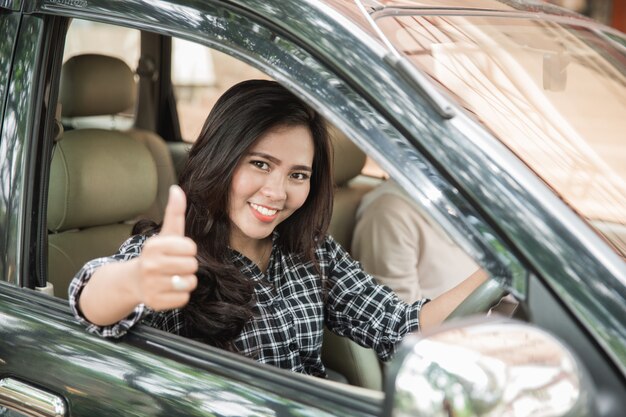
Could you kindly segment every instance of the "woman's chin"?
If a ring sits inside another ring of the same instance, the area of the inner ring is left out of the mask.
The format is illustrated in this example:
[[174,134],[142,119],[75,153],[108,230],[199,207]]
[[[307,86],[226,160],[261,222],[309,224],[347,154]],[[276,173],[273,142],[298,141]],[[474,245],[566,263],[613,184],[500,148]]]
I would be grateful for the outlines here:
[[266,228],[268,229],[263,228],[266,230],[251,230],[247,232],[244,232],[245,236],[250,239],[258,240],[262,240],[267,238],[272,235],[274,228]]

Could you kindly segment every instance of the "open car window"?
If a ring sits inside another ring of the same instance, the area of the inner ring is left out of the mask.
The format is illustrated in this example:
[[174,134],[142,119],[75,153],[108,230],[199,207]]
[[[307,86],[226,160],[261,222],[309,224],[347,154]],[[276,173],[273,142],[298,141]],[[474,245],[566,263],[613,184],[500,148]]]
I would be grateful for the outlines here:
[[230,86],[247,79],[270,79],[267,75],[255,68],[241,61],[226,54],[196,43],[177,38],[172,38],[172,58],[171,62],[172,74],[172,80],[182,138],[186,142],[195,142],[206,117],[216,101]]
[[[48,208],[48,275],[57,297],[66,298],[70,280],[83,264],[92,259],[112,255],[131,234],[133,225],[138,219],[149,218],[158,222],[162,217],[164,206],[163,195],[158,192],[177,182],[168,166],[176,156],[155,152],[166,141],[154,132],[133,127],[132,123],[143,115],[134,113],[159,108],[158,103],[138,108],[133,101],[143,94],[141,80],[137,74],[140,32],[136,30],[74,19],[67,35],[60,89],[61,102],[61,119],[68,127],[56,140],[50,176]],[[174,37],[172,41],[171,74],[178,119],[184,139],[193,140],[218,96],[230,86],[244,79],[273,77],[240,60],[202,45]],[[337,180],[336,203],[330,234],[356,258],[368,256],[367,251],[379,251],[374,248],[364,248],[362,242],[372,240],[366,236],[355,236],[361,200],[375,200],[370,193],[386,184],[389,174],[360,149],[343,130],[333,126],[331,130],[335,146],[336,172],[342,171],[341,178]],[[445,245],[457,246],[454,241],[431,214],[419,208],[419,203],[394,181],[395,186],[391,193],[404,208],[419,214],[420,224],[406,230],[418,240],[417,232],[428,228]],[[456,274],[455,279],[442,287],[433,279],[420,290],[411,292],[412,302],[422,297],[433,297],[450,288],[479,267],[464,250],[458,247],[468,261]],[[309,101],[333,123],[332,119],[342,120],[341,105],[334,109],[330,103]],[[70,145],[80,147],[89,141],[88,152],[79,151],[78,171],[67,175],[67,164],[75,162]],[[118,100],[112,89],[98,84],[103,80],[127,88],[119,94],[130,101]],[[371,129],[381,134],[380,128],[390,129],[385,122],[374,117]],[[395,153],[406,160],[416,157],[412,150],[398,148]],[[72,179],[71,175],[94,178],[87,188]],[[382,389],[382,371],[378,371],[376,385],[366,385],[376,390]],[[390,275],[385,271],[378,271],[367,265],[365,270],[374,275]],[[121,182],[131,191],[123,195],[117,194]],[[148,198],[156,187],[156,203],[146,204]],[[137,144],[122,144],[125,135],[136,140]],[[430,249],[427,255],[433,263],[439,255]],[[416,245],[407,243],[408,250],[419,256]],[[105,46],[98,45],[103,37],[115,40]],[[371,366],[380,367],[375,356],[370,352]],[[96,97],[82,96],[94,90],[102,94]],[[128,124],[116,122],[119,117],[126,117]],[[79,192],[68,191],[68,185],[78,187]],[[342,97],[349,102],[356,95]],[[349,382],[339,373],[338,380]],[[105,73],[89,74],[109,68]],[[116,201],[126,202],[121,209]],[[406,177],[400,176],[400,182],[406,182]],[[112,35],[103,36],[110,28]],[[100,190],[94,185],[104,185]]]

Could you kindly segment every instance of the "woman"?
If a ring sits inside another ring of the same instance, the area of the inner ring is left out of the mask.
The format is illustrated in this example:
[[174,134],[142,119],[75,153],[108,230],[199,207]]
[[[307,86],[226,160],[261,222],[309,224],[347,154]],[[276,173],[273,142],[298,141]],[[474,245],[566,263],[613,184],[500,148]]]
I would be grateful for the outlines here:
[[322,118],[276,82],[253,79],[234,86],[220,98],[211,112],[181,174],[180,187],[172,187],[162,227],[145,227],[123,244],[117,254],[88,262],[75,277],[70,287],[70,303],[78,319],[87,325],[89,330],[103,336],[119,337],[139,321],[155,327],[237,352],[262,362],[312,375],[325,376],[325,368],[320,359],[323,326],[360,344],[374,349],[382,360],[388,359],[405,334],[440,322],[474,289],[485,279],[484,273],[478,272],[451,291],[428,303],[423,299],[411,305],[401,302],[388,288],[375,285],[371,277],[326,233],[332,210],[331,149]]

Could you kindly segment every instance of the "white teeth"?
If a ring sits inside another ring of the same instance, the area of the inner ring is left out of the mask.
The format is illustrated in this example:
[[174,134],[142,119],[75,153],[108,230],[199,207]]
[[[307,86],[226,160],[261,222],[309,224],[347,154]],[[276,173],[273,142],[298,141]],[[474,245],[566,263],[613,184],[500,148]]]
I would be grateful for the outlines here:
[[252,203],[249,204],[256,210],[262,214],[266,216],[272,216],[276,214],[278,210],[272,209],[268,209],[264,207]]

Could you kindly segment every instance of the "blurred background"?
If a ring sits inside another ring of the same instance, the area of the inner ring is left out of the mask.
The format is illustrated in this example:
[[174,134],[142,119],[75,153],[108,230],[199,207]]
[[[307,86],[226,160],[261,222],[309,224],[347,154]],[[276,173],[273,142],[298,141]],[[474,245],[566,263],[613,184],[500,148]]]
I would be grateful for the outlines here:
[[626,1],[622,0],[548,0],[548,2],[564,7],[568,8],[577,12],[588,16],[603,23],[613,27],[623,32],[626,32]]

